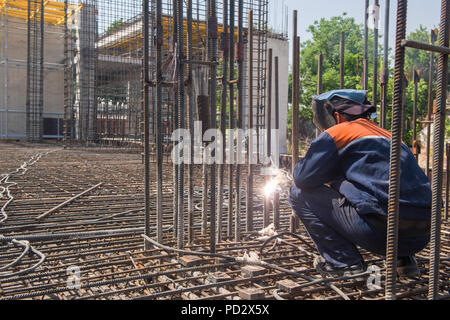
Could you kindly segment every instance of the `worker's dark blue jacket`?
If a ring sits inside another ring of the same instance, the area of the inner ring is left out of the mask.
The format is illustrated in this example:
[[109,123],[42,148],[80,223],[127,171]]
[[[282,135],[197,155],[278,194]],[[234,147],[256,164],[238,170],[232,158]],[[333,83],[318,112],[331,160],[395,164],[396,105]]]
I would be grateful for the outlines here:
[[[332,127],[317,137],[312,143],[306,155],[296,166],[294,172],[294,180],[297,187],[301,189],[311,189],[332,182],[332,186],[340,192],[355,208],[359,214],[387,214],[389,171],[390,141],[391,135],[388,131],[380,128],[367,119],[359,119],[354,121],[342,123]],[[400,219],[423,220],[430,220],[431,195],[430,182],[417,163],[412,153],[406,145],[402,144],[401,158],[400,193]]]

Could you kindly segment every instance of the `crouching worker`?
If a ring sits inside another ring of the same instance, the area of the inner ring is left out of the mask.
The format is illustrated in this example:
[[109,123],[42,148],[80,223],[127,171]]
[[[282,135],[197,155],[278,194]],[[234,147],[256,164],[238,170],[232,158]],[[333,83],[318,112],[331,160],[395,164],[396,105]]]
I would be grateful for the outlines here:
[[[356,245],[376,254],[385,255],[386,241],[389,168],[391,134],[368,119],[375,110],[367,99],[366,91],[354,90],[335,90],[313,97],[314,123],[322,132],[312,143],[305,157],[299,161],[294,170],[294,185],[292,186],[289,201],[295,213],[301,220],[321,255],[313,264],[322,275],[338,276],[344,274],[357,274],[366,270],[366,266]],[[402,143],[400,189],[398,256],[398,275],[409,277],[419,275],[419,270],[414,255],[425,247],[429,241],[431,197],[430,183],[407,146]]]

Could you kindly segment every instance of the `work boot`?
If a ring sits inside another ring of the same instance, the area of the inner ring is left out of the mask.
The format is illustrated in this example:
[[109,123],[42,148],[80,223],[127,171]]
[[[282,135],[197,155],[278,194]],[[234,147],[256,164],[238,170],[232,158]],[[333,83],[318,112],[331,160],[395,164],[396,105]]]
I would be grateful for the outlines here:
[[399,277],[413,277],[420,276],[420,270],[414,255],[410,255],[412,256],[408,256],[398,257],[397,264],[397,273]]
[[323,276],[321,277],[337,277],[353,275],[360,274],[366,272],[367,268],[366,264],[362,261],[356,264],[341,268],[336,268],[331,266],[327,263],[323,257],[317,256],[314,261],[313,265],[317,272]]

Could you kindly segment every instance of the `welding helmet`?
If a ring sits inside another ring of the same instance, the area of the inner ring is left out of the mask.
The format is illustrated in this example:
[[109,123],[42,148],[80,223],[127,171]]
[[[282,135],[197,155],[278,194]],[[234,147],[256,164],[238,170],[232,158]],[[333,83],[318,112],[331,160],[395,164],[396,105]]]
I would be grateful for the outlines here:
[[376,111],[375,107],[373,107],[367,99],[367,90],[340,89],[342,90],[334,90],[318,95],[313,96],[312,100],[313,122],[319,130],[324,131],[337,124],[334,115],[334,111],[352,116],[357,116]]

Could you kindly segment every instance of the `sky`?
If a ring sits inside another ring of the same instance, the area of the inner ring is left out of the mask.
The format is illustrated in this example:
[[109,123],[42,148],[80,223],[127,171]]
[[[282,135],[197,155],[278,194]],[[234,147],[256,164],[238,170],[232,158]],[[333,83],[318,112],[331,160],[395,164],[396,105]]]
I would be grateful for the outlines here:
[[[276,30],[283,30],[283,24],[288,26],[288,34],[290,39],[292,32],[292,14],[293,10],[298,10],[298,32],[302,42],[311,39],[311,34],[307,32],[308,26],[323,17],[328,18],[341,15],[343,12],[347,12],[347,16],[355,18],[356,23],[363,24],[364,20],[364,12],[365,0],[269,0],[269,25]],[[407,12],[407,34],[417,29],[421,24],[429,28],[439,28],[441,0],[409,0]],[[390,0],[390,9],[389,44],[391,48],[395,48],[395,36],[396,14],[397,0]],[[384,15],[386,0],[380,0],[380,13],[379,34],[384,35]],[[286,21],[283,8],[288,7],[288,21]],[[375,0],[369,0],[369,7],[373,4]],[[381,45],[384,39],[379,39]]]

